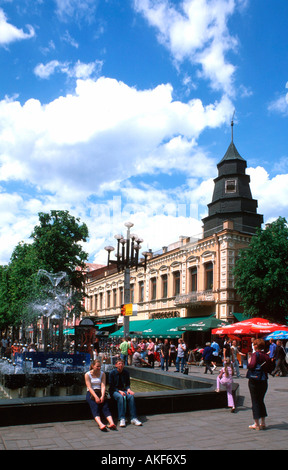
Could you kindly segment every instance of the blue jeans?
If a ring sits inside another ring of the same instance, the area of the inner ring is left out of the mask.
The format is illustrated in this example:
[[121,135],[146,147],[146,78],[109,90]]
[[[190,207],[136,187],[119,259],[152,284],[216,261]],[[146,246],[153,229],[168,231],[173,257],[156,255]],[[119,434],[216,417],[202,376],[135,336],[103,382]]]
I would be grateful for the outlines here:
[[233,364],[237,377],[240,377],[239,363],[238,359],[235,359]]
[[185,362],[185,357],[178,357],[177,355],[176,362],[176,369],[179,373],[179,366],[181,363],[181,370],[182,374],[184,372],[184,368],[186,361]]
[[124,362],[125,365],[128,365],[128,354],[126,355],[127,354],[122,354],[121,352],[120,357]]
[[162,357],[162,355],[160,355],[161,369],[164,370],[164,364],[166,364],[166,371],[168,371],[168,368],[169,356],[166,356]]
[[133,419],[137,418],[135,402],[134,397],[134,395],[130,395],[125,392],[125,396],[123,396],[118,392],[113,392],[112,397],[116,400],[117,404],[118,414],[118,420],[125,419],[126,410],[126,406],[128,407],[130,414],[130,418]]
[[93,401],[90,397],[91,393],[88,391],[86,395],[86,400],[88,403],[90,407],[92,414],[94,418],[100,416],[100,411],[102,410],[103,413],[106,418],[111,415],[107,400],[104,401],[104,403],[98,404],[94,399]]

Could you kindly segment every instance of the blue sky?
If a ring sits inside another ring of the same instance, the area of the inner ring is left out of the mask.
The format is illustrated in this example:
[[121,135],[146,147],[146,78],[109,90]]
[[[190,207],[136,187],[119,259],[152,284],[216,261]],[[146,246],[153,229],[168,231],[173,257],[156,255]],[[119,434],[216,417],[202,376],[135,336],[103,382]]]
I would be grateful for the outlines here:
[[212,199],[213,180],[217,175],[217,164],[225,154],[231,138],[230,121],[235,109],[234,142],[241,156],[247,160],[253,195],[266,222],[281,216],[288,218],[288,164],[287,141],[288,99],[288,37],[287,32],[288,4],[285,0],[0,0],[0,264],[7,263],[15,246],[22,240],[27,241],[38,220],[38,213],[57,209],[66,210],[88,224],[90,237],[84,248],[89,254],[89,262],[106,263],[105,245],[114,244],[114,233],[124,232],[124,223],[130,219],[134,224],[133,230],[143,239],[143,250],[150,248],[156,250],[185,236],[199,235],[202,229],[201,219],[207,214],[207,205]]

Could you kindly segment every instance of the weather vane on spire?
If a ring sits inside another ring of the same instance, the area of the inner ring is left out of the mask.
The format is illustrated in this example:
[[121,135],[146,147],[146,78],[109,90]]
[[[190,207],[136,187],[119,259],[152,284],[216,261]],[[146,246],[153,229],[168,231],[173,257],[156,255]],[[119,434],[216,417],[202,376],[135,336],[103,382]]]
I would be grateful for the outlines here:
[[235,114],[235,110],[234,110],[231,121],[231,141],[233,144],[233,132],[234,120],[233,122]]

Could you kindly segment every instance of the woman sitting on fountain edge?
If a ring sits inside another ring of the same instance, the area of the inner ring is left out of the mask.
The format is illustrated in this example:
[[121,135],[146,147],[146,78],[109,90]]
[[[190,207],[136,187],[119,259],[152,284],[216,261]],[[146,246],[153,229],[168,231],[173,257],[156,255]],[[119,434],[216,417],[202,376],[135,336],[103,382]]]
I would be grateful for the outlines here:
[[100,360],[94,360],[91,364],[90,369],[85,375],[85,381],[87,388],[86,400],[90,407],[93,416],[101,431],[107,431],[105,424],[101,421],[100,414],[100,410],[101,410],[109,423],[108,428],[114,430],[116,429],[110,410],[108,406],[107,400],[105,400],[106,384],[106,374],[101,371],[101,364]]

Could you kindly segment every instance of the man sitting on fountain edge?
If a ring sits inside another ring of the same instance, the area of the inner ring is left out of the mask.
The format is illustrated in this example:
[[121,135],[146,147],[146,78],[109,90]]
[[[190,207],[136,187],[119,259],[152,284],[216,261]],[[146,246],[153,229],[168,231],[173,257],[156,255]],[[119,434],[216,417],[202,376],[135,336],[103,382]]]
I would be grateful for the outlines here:
[[136,413],[136,409],[134,396],[134,392],[130,388],[130,375],[128,370],[124,369],[124,362],[122,359],[118,359],[115,365],[116,369],[112,370],[109,375],[109,393],[111,397],[116,400],[117,404],[118,413],[118,417],[120,422],[119,427],[125,427],[126,425],[125,417],[126,405],[129,410],[131,419],[131,423],[137,426],[141,426],[142,424],[138,419]]

